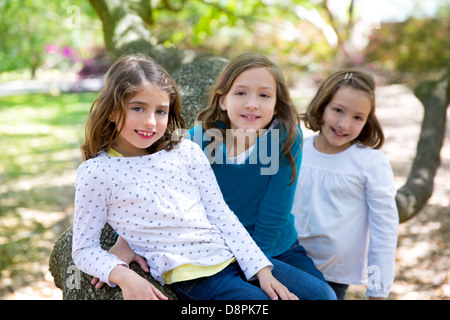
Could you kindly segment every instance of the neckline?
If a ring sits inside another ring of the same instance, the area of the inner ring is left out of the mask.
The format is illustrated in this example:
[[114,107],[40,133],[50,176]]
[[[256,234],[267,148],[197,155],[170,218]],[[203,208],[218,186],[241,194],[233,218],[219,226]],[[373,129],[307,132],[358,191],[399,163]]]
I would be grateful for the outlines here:
[[333,157],[344,154],[345,153],[355,147],[356,143],[353,144],[346,149],[342,151],[335,153],[331,153],[333,154],[323,152],[318,150],[315,146],[314,143],[318,135],[314,135],[316,136],[313,136],[310,142],[314,151],[315,152],[319,155],[323,157]]
[[[233,164],[244,164],[245,162],[250,156],[253,152],[255,148],[255,147],[261,139],[266,138],[270,135],[273,129],[276,128],[279,123],[279,119],[275,117],[266,131],[262,136],[257,136],[255,140],[255,143],[250,146],[250,147],[238,154],[233,157],[228,157],[226,141],[223,142],[221,148],[223,152],[225,157],[229,160],[233,162]],[[237,159],[238,160],[242,160],[242,157],[244,157],[243,161],[239,161],[242,163],[235,163]]]

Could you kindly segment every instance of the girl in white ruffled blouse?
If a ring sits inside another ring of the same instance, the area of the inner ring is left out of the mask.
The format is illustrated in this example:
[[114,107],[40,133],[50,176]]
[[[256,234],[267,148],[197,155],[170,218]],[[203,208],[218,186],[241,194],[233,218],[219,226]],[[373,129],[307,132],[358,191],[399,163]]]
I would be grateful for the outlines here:
[[372,299],[383,299],[388,297],[393,282],[395,257],[397,240],[398,214],[395,198],[396,192],[391,166],[385,154],[379,150],[384,142],[384,136],[380,125],[375,115],[375,82],[371,74],[357,69],[345,69],[335,73],[322,83],[303,116],[306,128],[320,132],[314,136],[304,139],[303,152],[303,161],[293,207],[300,242],[336,293],[339,300],[343,299],[349,284],[367,284],[366,294]]

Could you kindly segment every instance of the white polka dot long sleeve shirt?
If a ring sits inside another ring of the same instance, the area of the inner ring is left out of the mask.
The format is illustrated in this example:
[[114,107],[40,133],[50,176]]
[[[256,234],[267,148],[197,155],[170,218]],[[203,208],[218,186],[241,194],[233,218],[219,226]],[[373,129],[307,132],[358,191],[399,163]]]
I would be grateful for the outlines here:
[[104,153],[81,164],[77,171],[73,233],[73,260],[79,269],[113,286],[109,281],[109,275],[113,268],[120,264],[127,265],[115,256],[102,249],[99,241],[102,228],[107,223],[125,239],[136,253],[146,258],[152,276],[164,285],[164,274],[168,271],[186,264],[192,264],[200,266],[211,266],[219,264],[235,256],[247,279],[252,280],[258,271],[271,264],[224,201],[209,162],[199,147],[191,141],[183,140],[178,147],[168,152],[164,150],[147,156],[137,157],[107,157]]

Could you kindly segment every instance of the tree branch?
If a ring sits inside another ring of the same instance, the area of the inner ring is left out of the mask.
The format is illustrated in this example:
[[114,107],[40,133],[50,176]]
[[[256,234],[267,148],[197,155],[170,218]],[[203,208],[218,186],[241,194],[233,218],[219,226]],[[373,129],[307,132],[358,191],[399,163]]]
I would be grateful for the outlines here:
[[153,17],[153,13],[151,5],[151,0],[131,0],[130,5],[130,9],[131,9],[137,14],[138,14],[148,27],[153,25],[154,22]]
[[404,222],[417,214],[423,208],[427,201],[431,197],[433,190],[433,181],[440,163],[440,152],[444,140],[446,127],[446,111],[448,103],[445,94],[441,94],[438,89],[439,82],[423,82],[415,89],[414,93],[424,106],[425,111],[415,159],[414,159],[411,171],[405,185],[399,189],[396,197],[399,214],[400,222]]
[[98,14],[102,22],[105,42],[108,50],[116,56],[118,56],[126,52],[133,51],[149,52],[152,47],[152,39],[150,31],[146,27],[144,21],[134,10],[130,10],[127,2],[116,0],[89,0],[91,4]]

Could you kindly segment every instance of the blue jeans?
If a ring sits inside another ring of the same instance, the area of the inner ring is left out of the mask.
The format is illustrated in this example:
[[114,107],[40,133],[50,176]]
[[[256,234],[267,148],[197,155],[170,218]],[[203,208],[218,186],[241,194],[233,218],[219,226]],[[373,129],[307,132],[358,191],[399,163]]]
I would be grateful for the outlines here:
[[345,298],[346,292],[349,286],[348,284],[343,284],[332,282],[328,282],[331,287],[334,291],[337,297],[337,300],[345,300]]
[[325,282],[326,281],[322,273],[318,270],[314,264],[312,259],[308,256],[306,251],[303,246],[299,245],[297,240],[292,247],[281,255],[273,257],[278,260],[286,263],[306,272]]
[[[176,293],[179,299],[186,300],[270,300],[266,293],[259,286],[258,280],[250,282],[246,280],[242,271],[237,263],[233,263],[220,272],[212,276],[174,283],[168,286]],[[275,259],[270,259],[274,266],[272,273],[276,279],[284,285],[301,300],[335,300],[336,296],[334,292],[328,284],[309,274],[290,265]]]

